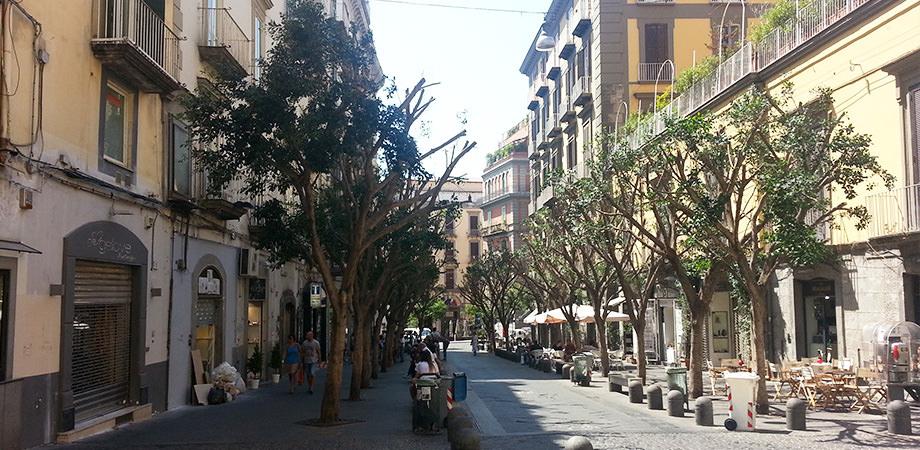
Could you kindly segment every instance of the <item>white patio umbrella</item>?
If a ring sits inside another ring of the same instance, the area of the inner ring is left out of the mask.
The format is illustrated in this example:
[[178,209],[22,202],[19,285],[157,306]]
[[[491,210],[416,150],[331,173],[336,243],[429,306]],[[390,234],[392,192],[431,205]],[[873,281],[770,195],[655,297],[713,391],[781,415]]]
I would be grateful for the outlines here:
[[536,323],[535,320],[538,315],[538,310],[535,309],[529,314],[522,319],[522,322],[526,324],[531,324],[531,325]]

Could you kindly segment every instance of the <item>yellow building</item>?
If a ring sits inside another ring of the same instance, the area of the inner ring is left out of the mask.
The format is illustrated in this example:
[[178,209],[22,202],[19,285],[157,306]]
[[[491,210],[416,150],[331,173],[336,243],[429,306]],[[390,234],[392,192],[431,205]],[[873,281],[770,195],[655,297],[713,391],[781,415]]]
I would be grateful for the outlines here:
[[[265,24],[280,18],[287,2],[267,0],[0,0],[2,87],[0,110],[0,395],[0,413],[20,420],[0,422],[3,448],[31,447],[56,440],[73,440],[90,431],[192,402],[192,351],[197,350],[205,371],[225,361],[245,372],[245,360],[258,344],[265,353],[283,335],[300,332],[318,322],[309,303],[309,294],[320,289],[311,285],[302,265],[291,263],[272,271],[248,240],[250,200],[229,189],[221,193],[206,193],[205,176],[192,161],[178,96],[207,86],[215,65],[228,65],[244,75],[258,76],[258,64],[271,46]],[[325,2],[328,14],[368,30],[367,1]]]
[[[738,94],[757,82],[768,90],[778,90],[785,82],[792,82],[795,96],[804,104],[814,97],[815,88],[831,89],[835,101],[834,112],[847,117],[857,131],[872,136],[871,151],[882,165],[896,180],[895,190],[865,192],[849,204],[866,207],[872,216],[868,228],[859,231],[853,223],[840,219],[836,226],[818,230],[837,255],[833,262],[811,267],[778,269],[772,284],[769,307],[768,357],[774,360],[814,357],[830,348],[831,356],[865,362],[870,350],[864,341],[864,329],[881,321],[920,321],[920,219],[915,205],[920,204],[918,157],[920,147],[920,36],[915,32],[920,19],[920,0],[854,0],[810,3],[802,7],[786,26],[775,29],[758,43],[747,43],[714,72],[674,100],[672,112],[685,116],[705,108],[716,110],[723,108]],[[641,144],[643,134],[654,133],[655,119],[631,138],[634,145]],[[840,192],[829,192],[830,200],[844,201]]]
[[442,263],[441,274],[439,285],[445,290],[445,301],[448,306],[445,317],[441,319],[439,331],[455,340],[459,336],[467,336],[470,320],[465,313],[465,302],[460,292],[465,272],[469,266],[485,252],[485,244],[481,237],[482,221],[480,205],[482,197],[483,183],[478,181],[460,181],[445,184],[439,196],[440,200],[458,202],[460,206],[460,214],[454,221],[445,223],[445,235],[452,245],[445,251],[437,251],[436,259]]

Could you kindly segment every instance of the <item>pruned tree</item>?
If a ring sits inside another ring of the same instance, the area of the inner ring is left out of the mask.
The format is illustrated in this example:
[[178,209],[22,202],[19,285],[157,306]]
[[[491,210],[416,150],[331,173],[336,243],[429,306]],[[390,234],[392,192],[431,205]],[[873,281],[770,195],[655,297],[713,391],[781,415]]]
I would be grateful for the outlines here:
[[671,121],[665,131],[649,144],[655,152],[676,160],[667,175],[674,184],[673,195],[680,197],[674,203],[688,219],[699,245],[709,246],[723,253],[743,285],[751,303],[753,366],[761,378],[757,402],[759,412],[768,407],[766,381],[768,371],[766,342],[767,286],[779,265],[802,266],[824,261],[828,255],[824,240],[817,231],[842,220],[851,220],[859,229],[867,226],[869,215],[865,207],[850,204],[862,188],[871,189],[880,182],[889,188],[893,178],[884,171],[869,150],[870,136],[856,132],[843,116],[835,113],[831,91],[818,91],[809,103],[795,102],[791,85],[785,85],[773,93],[756,88],[738,97],[724,112],[716,114],[703,113]]
[[[395,90],[383,99],[376,95],[380,81],[373,78],[370,36],[357,40],[335,20],[325,16],[320,6],[310,1],[293,2],[281,23],[268,26],[274,45],[260,64],[260,77],[240,79],[225,75],[214,81],[212,89],[200,90],[186,99],[186,117],[195,140],[211,144],[195,156],[208,172],[210,184],[218,189],[237,179],[242,185],[242,193],[251,197],[264,196],[274,198],[256,211],[269,225],[269,232],[259,240],[276,261],[304,259],[321,275],[333,312],[327,376],[319,421],[326,424],[339,421],[346,325],[359,282],[362,261],[377,241],[426,217],[443,206],[437,195],[460,159],[474,147],[474,143],[457,144],[466,135],[463,131],[429,150],[420,152],[410,131],[433,102],[426,94],[427,84],[423,79],[393,104]],[[452,147],[444,172],[435,177],[423,168],[424,160]],[[407,188],[412,193],[397,200],[398,194]]]
[[516,255],[508,250],[501,250],[496,252],[490,252],[479,258],[471,265],[466,270],[461,291],[462,297],[480,313],[487,327],[493,350],[495,347],[494,324],[502,324],[504,341],[510,347],[509,333],[510,325],[517,313],[527,307],[529,301],[526,291],[520,287],[515,261]]

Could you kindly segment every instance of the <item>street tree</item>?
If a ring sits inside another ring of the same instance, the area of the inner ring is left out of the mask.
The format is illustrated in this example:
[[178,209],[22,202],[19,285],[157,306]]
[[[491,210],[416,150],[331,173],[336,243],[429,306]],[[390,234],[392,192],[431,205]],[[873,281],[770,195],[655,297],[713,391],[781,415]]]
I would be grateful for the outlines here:
[[492,348],[496,348],[494,330],[495,324],[501,324],[506,344],[510,347],[509,331],[515,315],[526,308],[530,301],[526,291],[521,287],[515,263],[516,254],[507,250],[501,250],[494,252],[490,252],[482,256],[467,268],[461,290],[461,296],[481,315],[490,337]]
[[890,188],[893,178],[884,171],[869,150],[870,136],[856,132],[843,115],[835,113],[832,92],[821,89],[808,103],[795,102],[790,84],[772,93],[756,88],[740,96],[723,113],[703,113],[670,121],[665,131],[649,144],[654,153],[664,155],[681,163],[669,165],[674,194],[683,197],[675,202],[686,216],[699,245],[709,246],[725,256],[745,290],[751,304],[753,366],[759,375],[758,410],[764,411],[768,405],[765,383],[768,367],[766,359],[767,285],[779,266],[803,266],[825,261],[828,256],[824,238],[817,232],[841,220],[850,220],[860,229],[867,225],[870,216],[866,208],[852,203],[862,189],[871,189],[881,183]]
[[[209,88],[200,88],[185,101],[187,119],[194,139],[203,147],[195,156],[207,173],[212,190],[237,182],[243,196],[272,198],[255,212],[270,224],[260,241],[276,261],[303,259],[320,274],[333,310],[327,375],[319,421],[328,425],[339,420],[346,324],[358,286],[362,260],[375,243],[395,231],[406,227],[442,208],[438,194],[459,160],[476,144],[462,141],[464,131],[427,151],[421,151],[409,132],[432,103],[424,79],[406,91],[394,105],[395,89],[378,97],[379,79],[375,79],[370,35],[357,39],[336,20],[326,17],[318,4],[310,1],[293,1],[281,23],[270,24],[268,30],[275,44],[260,65],[259,77],[241,78],[222,71]],[[448,150],[446,167],[438,177],[423,169],[424,160]],[[409,188],[413,194],[396,201],[398,192]]]

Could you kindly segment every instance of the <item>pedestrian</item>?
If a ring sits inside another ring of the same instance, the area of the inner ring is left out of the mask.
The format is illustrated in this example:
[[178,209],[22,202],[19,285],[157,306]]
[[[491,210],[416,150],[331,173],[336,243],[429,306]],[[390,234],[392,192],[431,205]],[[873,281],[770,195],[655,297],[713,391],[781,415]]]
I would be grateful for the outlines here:
[[294,393],[295,385],[297,381],[297,375],[301,368],[301,347],[296,341],[294,335],[289,335],[287,343],[285,361],[285,370],[288,375],[289,381],[289,393]]
[[440,344],[441,336],[437,331],[437,327],[432,327],[430,333],[425,339],[426,345],[433,355],[437,356],[440,349]]
[[306,333],[306,338],[301,346],[303,366],[304,373],[306,377],[308,385],[308,392],[313,395],[315,380],[315,371],[322,366],[321,350],[318,342],[314,338],[314,333],[310,331]]
[[477,356],[478,350],[478,340],[477,333],[474,332],[471,339],[471,345],[473,356]]
[[442,359],[445,361],[447,360],[447,353],[448,347],[450,343],[450,339],[448,338],[449,337],[443,336],[441,341],[443,349]]
[[410,382],[410,396],[414,401],[416,398],[416,386],[415,381],[419,379],[435,379],[440,377],[440,369],[432,352],[428,351],[419,351],[419,360],[415,367],[415,373]]

